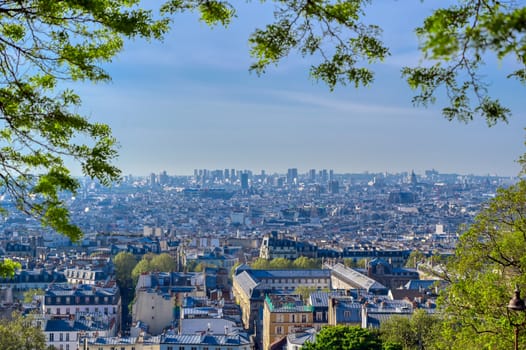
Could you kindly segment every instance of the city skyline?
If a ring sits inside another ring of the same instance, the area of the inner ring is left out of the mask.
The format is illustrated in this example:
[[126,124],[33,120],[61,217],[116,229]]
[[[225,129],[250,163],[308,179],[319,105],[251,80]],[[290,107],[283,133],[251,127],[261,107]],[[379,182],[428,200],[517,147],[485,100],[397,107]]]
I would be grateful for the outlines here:
[[491,84],[490,88],[514,114],[508,125],[501,123],[489,129],[482,119],[466,124],[446,121],[440,114],[441,103],[427,108],[416,108],[411,105],[412,92],[399,75],[402,65],[418,62],[417,40],[412,31],[429,11],[429,4],[412,1],[410,5],[394,6],[391,0],[369,6],[368,18],[384,26],[383,38],[391,48],[392,55],[382,64],[375,65],[376,78],[371,87],[356,89],[352,87],[337,87],[333,93],[321,83],[314,83],[308,76],[309,60],[293,55],[260,77],[248,71],[250,63],[247,40],[250,32],[269,17],[268,5],[240,4],[239,15],[227,29],[219,27],[211,29],[198,21],[195,15],[177,15],[174,27],[162,43],[135,41],[126,43],[124,50],[107,68],[113,79],[111,84],[83,85],[76,88],[83,100],[81,111],[95,121],[109,123],[120,144],[118,165],[125,174],[145,175],[166,170],[169,174],[190,175],[197,168],[265,169],[270,172],[283,171],[294,166],[299,169],[326,168],[341,173],[422,171],[433,168],[445,173],[515,176],[521,168],[515,161],[524,151],[524,105],[521,99],[524,87],[503,77],[511,63],[488,58],[486,73]]

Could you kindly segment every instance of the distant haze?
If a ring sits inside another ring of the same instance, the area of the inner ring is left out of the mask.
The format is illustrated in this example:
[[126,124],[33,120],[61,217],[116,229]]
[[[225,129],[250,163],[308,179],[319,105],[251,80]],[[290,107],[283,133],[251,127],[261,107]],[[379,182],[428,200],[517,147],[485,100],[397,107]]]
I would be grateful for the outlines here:
[[440,114],[441,103],[428,109],[412,107],[411,101],[412,92],[400,78],[400,67],[418,62],[417,41],[412,31],[429,11],[428,4],[413,0],[401,2],[392,1],[371,5],[370,19],[385,26],[384,37],[393,55],[376,68],[377,76],[372,86],[367,88],[339,87],[334,92],[308,78],[309,61],[293,55],[261,77],[248,73],[249,63],[247,38],[255,23],[261,23],[261,8],[258,3],[242,4],[238,18],[229,29],[215,28],[211,30],[192,16],[184,15],[176,18],[174,29],[162,43],[129,42],[122,53],[108,68],[114,82],[106,85],[83,85],[77,88],[83,99],[82,111],[93,120],[109,123],[120,143],[120,157],[117,163],[125,173],[143,175],[164,170],[175,175],[192,174],[195,168],[218,169],[231,168],[284,173],[289,168],[294,167],[305,173],[309,168],[334,169],[336,173],[422,171],[433,168],[445,173],[513,176],[518,174],[519,166],[515,161],[524,151],[524,85],[502,78],[509,69],[509,62],[497,63],[489,57],[486,69],[491,92],[496,92],[502,102],[513,109],[514,115],[510,123],[488,128],[482,119],[466,124],[446,121]]

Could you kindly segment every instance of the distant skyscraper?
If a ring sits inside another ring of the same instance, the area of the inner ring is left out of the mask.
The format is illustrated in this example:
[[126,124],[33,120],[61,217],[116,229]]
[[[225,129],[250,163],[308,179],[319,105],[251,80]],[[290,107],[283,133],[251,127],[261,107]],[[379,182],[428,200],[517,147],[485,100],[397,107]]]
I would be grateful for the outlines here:
[[409,180],[409,181],[411,185],[415,185],[417,184],[417,180],[416,175],[414,172],[414,170],[412,170]]
[[316,169],[310,169],[309,172],[309,179],[311,182],[315,182],[316,180]]
[[324,169],[320,171],[320,180],[322,183],[326,183],[328,180],[328,174],[327,169]]
[[287,172],[287,182],[288,184],[292,184],[296,182],[298,178],[298,169],[296,168],[289,168]]
[[334,170],[332,169],[330,170],[329,171],[329,181],[333,181],[334,179]]
[[230,174],[229,169],[224,169],[224,178],[226,179],[230,179]]
[[165,185],[168,184],[169,180],[169,178],[166,171],[164,171],[160,174],[159,175],[159,182],[161,185]]
[[241,173],[241,186],[242,190],[248,190],[249,188],[249,174],[245,172]]
[[339,182],[337,180],[333,180],[329,182],[329,191],[333,194],[338,194],[339,192]]

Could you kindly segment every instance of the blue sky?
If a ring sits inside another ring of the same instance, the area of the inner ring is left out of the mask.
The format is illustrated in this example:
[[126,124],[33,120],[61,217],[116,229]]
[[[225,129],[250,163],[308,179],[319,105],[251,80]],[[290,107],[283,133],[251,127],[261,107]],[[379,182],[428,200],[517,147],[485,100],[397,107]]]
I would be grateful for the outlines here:
[[488,59],[487,72],[492,89],[513,111],[514,115],[509,124],[500,124],[489,129],[481,119],[467,125],[446,121],[440,114],[440,104],[426,109],[413,107],[410,102],[412,93],[400,76],[400,67],[418,62],[417,40],[412,30],[429,10],[428,5],[415,0],[386,0],[373,2],[367,17],[385,27],[383,36],[393,55],[376,68],[375,84],[368,88],[340,87],[332,92],[324,85],[309,78],[308,71],[311,61],[293,55],[260,77],[247,71],[251,61],[247,40],[255,25],[263,24],[270,14],[269,8],[256,1],[248,5],[242,2],[237,18],[227,30],[219,27],[211,29],[197,20],[196,15],[182,15],[175,18],[174,27],[163,42],[148,43],[140,40],[128,42],[124,50],[107,68],[114,80],[109,84],[81,85],[77,89],[83,99],[82,112],[92,120],[109,123],[120,144],[120,156],[117,162],[125,174],[144,175],[165,170],[172,175],[191,174],[195,168],[219,169],[230,168],[285,173],[287,168],[295,167],[304,172],[311,168],[333,169],[337,172],[394,172],[414,170],[418,173],[434,168],[442,172],[508,175],[517,175],[519,168],[515,161],[524,151],[525,127],[524,85],[503,78],[509,63]]

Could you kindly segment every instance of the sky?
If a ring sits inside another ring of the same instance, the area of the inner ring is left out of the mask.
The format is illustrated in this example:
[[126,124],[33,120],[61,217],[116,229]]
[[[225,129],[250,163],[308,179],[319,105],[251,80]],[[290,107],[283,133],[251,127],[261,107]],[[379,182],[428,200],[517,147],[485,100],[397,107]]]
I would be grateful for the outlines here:
[[440,114],[441,103],[427,108],[415,107],[411,104],[412,92],[400,76],[401,66],[415,64],[419,61],[418,42],[413,30],[430,10],[428,3],[415,0],[377,0],[367,9],[368,19],[382,25],[384,31],[382,37],[391,50],[391,55],[383,64],[375,66],[376,77],[372,86],[357,89],[352,86],[338,87],[333,91],[309,77],[308,72],[313,60],[296,55],[290,56],[261,76],[249,72],[250,62],[248,37],[255,27],[270,20],[271,8],[256,1],[249,3],[239,2],[238,17],[227,29],[219,27],[210,28],[198,20],[196,14],[174,16],[174,27],[162,42],[129,41],[122,52],[106,68],[112,77],[112,83],[84,84],[74,87],[83,99],[82,112],[92,120],[109,124],[119,143],[119,157],[116,162],[124,174],[143,175],[165,171],[171,175],[189,175],[196,169],[234,169],[283,173],[289,168],[297,168],[302,173],[312,169],[332,169],[337,173],[386,172],[394,173],[414,170],[417,174],[432,168],[444,173],[514,176],[521,170],[516,161],[525,150],[525,87],[516,82],[504,79],[511,63],[488,59],[486,70],[490,88],[514,113],[509,123],[488,128],[483,119],[467,124],[446,121]]

